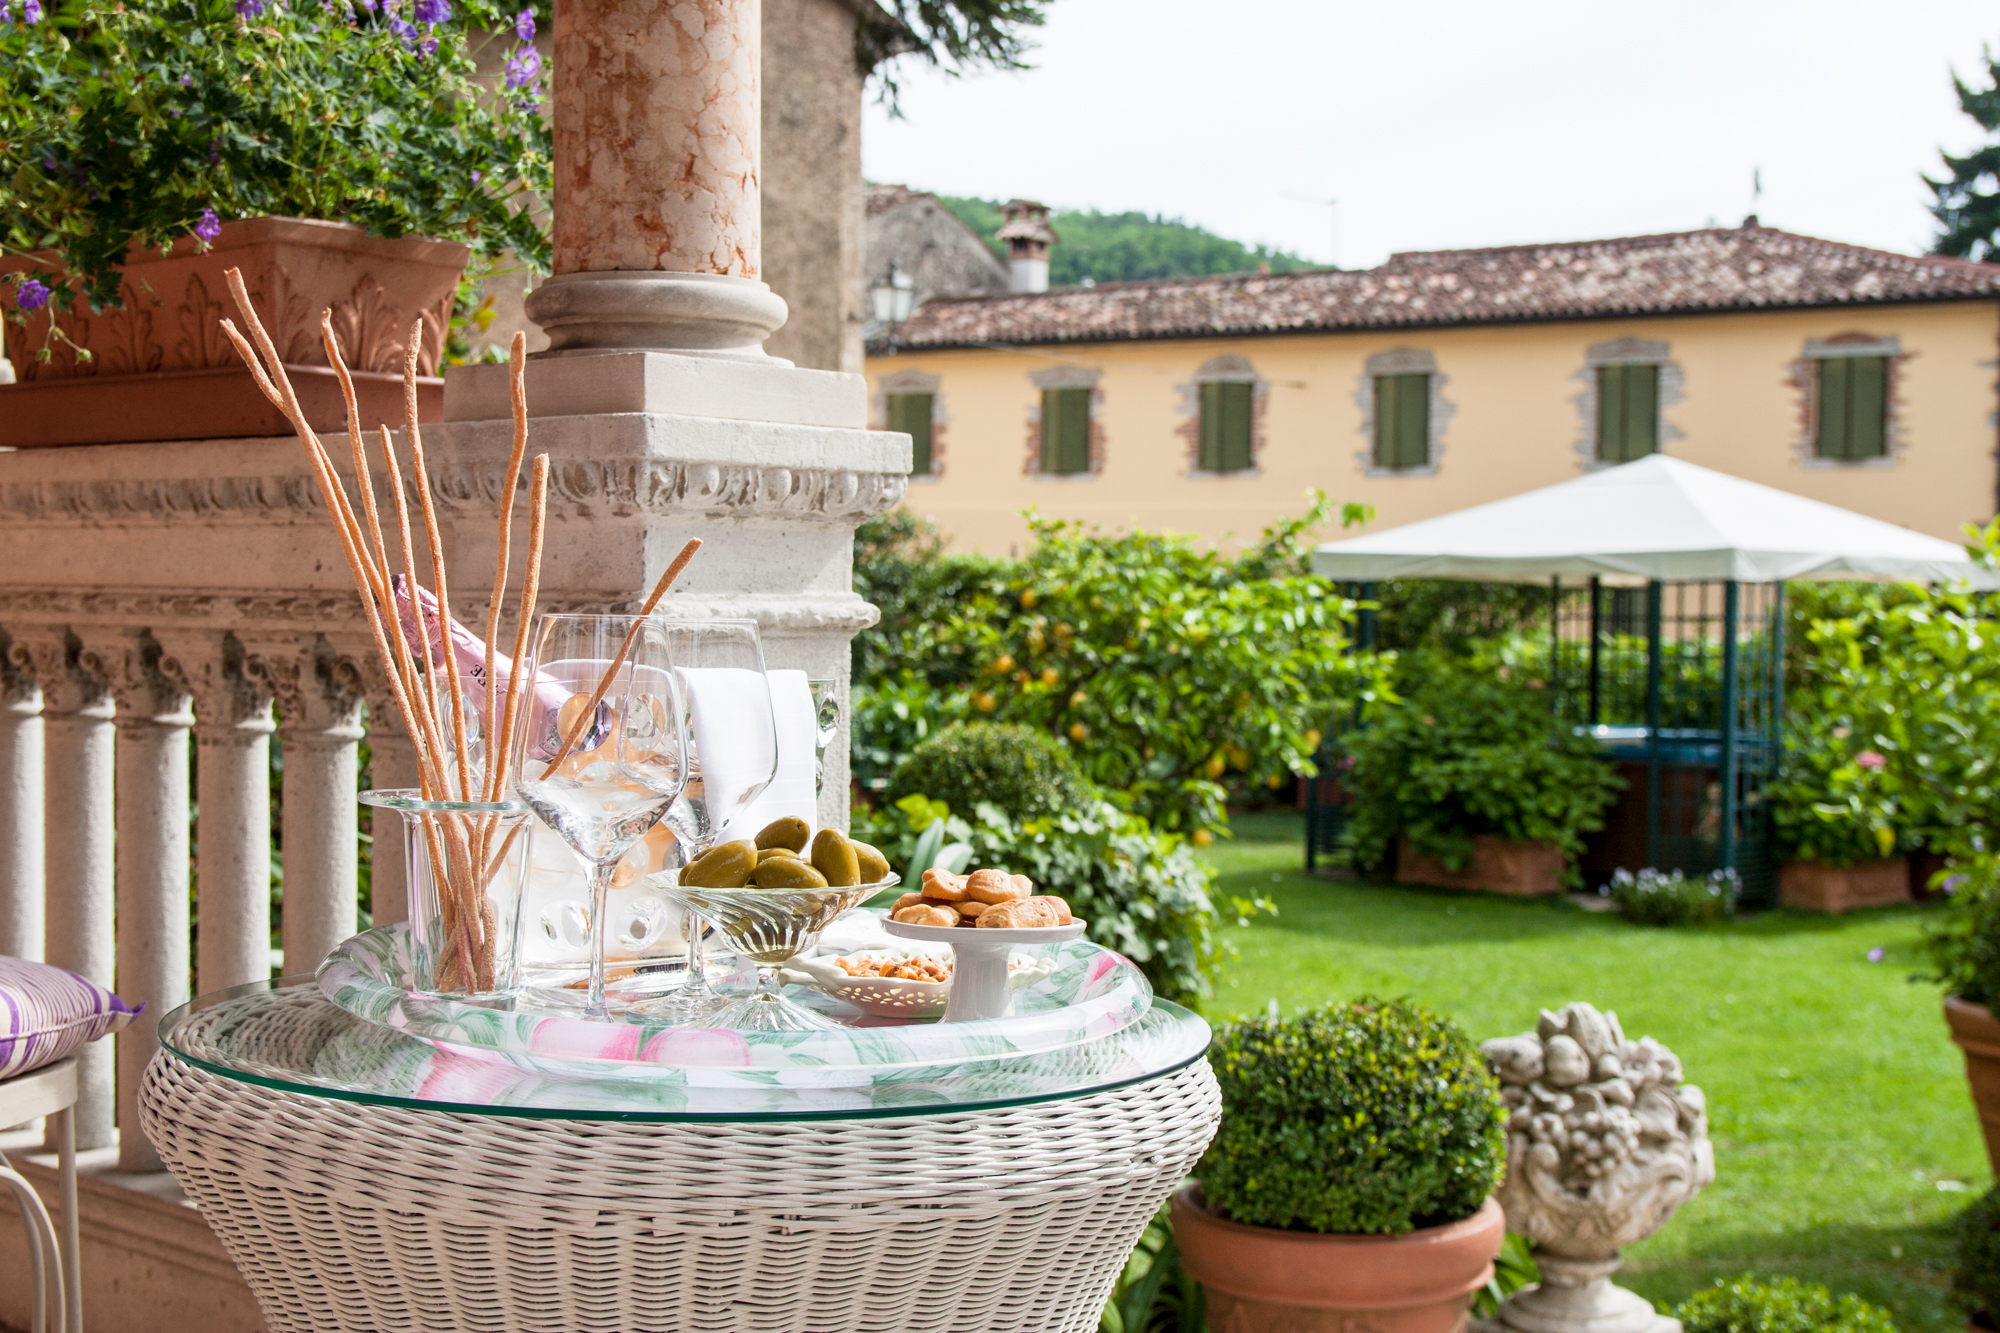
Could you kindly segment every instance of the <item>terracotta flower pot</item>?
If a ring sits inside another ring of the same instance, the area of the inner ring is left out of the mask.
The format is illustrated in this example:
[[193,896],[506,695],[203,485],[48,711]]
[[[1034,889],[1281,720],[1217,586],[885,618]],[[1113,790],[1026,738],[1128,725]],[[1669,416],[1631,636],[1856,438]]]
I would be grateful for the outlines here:
[[[321,342],[320,312],[331,309],[335,336],[354,377],[364,426],[403,423],[402,371],[412,323],[423,320],[419,389],[420,418],[442,418],[441,359],[456,285],[471,253],[466,246],[411,237],[385,239],[348,224],[282,218],[259,218],[227,223],[206,254],[186,240],[165,256],[143,251],[124,267],[123,308],[93,315],[80,297],[58,320],[63,333],[93,353],[83,361],[60,338],[49,340],[50,361],[38,361],[54,305],[28,315],[6,302],[6,352],[19,382],[0,390],[0,445],[19,447],[189,439],[291,436],[291,427],[255,386],[217,322],[237,315],[223,273],[239,266],[258,312],[281,352],[310,423],[317,429],[345,431],[345,409]],[[0,259],[0,271],[61,268],[59,257]]]
[[1396,878],[1397,883],[1489,891],[1521,896],[1553,895],[1560,892],[1564,858],[1562,851],[1551,844],[1515,842],[1492,835],[1475,835],[1472,865],[1464,872],[1450,871],[1441,860],[1421,852],[1405,840],[1398,843]]
[[1944,1000],[1944,1013],[1954,1041],[1964,1052],[1973,1101],[1980,1119],[1991,1166],[1995,1174],[2000,1174],[2000,1021],[1988,1008],[1953,997]]
[[1220,1218],[1205,1208],[1196,1185],[1176,1193],[1171,1206],[1175,1242],[1186,1270],[1205,1287],[1210,1333],[1459,1333],[1466,1323],[1473,1295],[1488,1283],[1505,1235],[1504,1213],[1493,1198],[1467,1220],[1395,1236],[1326,1235],[1246,1225]]
[[1805,910],[1839,913],[1859,907],[1887,905],[1911,900],[1911,874],[1906,856],[1839,867],[1808,860],[1785,862],[1779,868],[1778,894],[1781,905]]

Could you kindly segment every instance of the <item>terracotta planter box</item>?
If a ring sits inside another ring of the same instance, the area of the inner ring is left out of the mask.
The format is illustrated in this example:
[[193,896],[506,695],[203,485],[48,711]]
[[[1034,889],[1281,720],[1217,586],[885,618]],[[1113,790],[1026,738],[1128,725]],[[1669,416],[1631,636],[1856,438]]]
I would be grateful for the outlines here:
[[1492,1198],[1471,1219],[1396,1236],[1325,1235],[1246,1225],[1217,1217],[1202,1204],[1198,1186],[1188,1186],[1172,1197],[1171,1212],[1175,1242],[1187,1272],[1204,1286],[1210,1333],[1457,1333],[1465,1327],[1472,1298],[1490,1279],[1505,1233],[1505,1216]]
[[1988,1008],[1955,998],[1947,998],[1944,1003],[1944,1013],[1954,1041],[1964,1051],[1968,1078],[1975,1107],[1980,1119],[1991,1166],[1996,1175],[2000,1175],[2000,1021]]
[[[438,376],[456,284],[471,252],[463,245],[413,238],[379,239],[352,225],[283,218],[263,218],[227,223],[207,254],[184,241],[165,257],[146,251],[125,268],[124,308],[93,316],[81,298],[59,320],[64,333],[93,354],[82,361],[58,338],[48,362],[37,361],[54,306],[26,316],[6,303],[6,352],[19,382],[0,388],[0,445],[18,447],[291,435],[291,427],[256,387],[217,322],[237,315],[223,273],[240,266],[254,305],[285,360],[308,418],[316,429],[345,432],[344,406],[320,339],[319,313],[330,308],[336,337],[354,377],[364,426],[401,425],[404,351],[413,320],[424,320],[419,383],[420,418],[442,419],[442,380]],[[35,260],[0,258],[0,272],[36,268]],[[39,267],[60,267],[50,256]]]
[[1441,861],[1414,848],[1406,839],[1398,844],[1396,878],[1397,883],[1451,888],[1482,890],[1522,896],[1552,895],[1561,892],[1561,877],[1565,863],[1561,850],[1549,844],[1511,842],[1494,835],[1476,835],[1472,865],[1463,873],[1450,871]]
[[1789,861],[1779,867],[1778,897],[1781,905],[1805,910],[1839,913],[1858,908],[1911,901],[1910,873],[1906,857],[1866,862],[1840,868],[1812,861]]

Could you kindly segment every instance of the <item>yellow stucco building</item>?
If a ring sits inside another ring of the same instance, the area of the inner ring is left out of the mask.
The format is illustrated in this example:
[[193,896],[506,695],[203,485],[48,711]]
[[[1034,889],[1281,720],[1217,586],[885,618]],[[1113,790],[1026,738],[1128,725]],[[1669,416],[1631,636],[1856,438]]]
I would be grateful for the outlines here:
[[2000,266],[1872,251],[1759,227],[1741,227],[1609,241],[1396,255],[1376,270],[1162,280],[926,302],[904,323],[874,329],[866,365],[877,427],[911,431],[919,464],[905,506],[934,520],[958,549],[1019,551],[1027,508],[1112,528],[1145,527],[1242,540],[1303,507],[1308,489],[1375,506],[1377,529],[1460,509],[1657,451],[1953,540],[1996,510]]

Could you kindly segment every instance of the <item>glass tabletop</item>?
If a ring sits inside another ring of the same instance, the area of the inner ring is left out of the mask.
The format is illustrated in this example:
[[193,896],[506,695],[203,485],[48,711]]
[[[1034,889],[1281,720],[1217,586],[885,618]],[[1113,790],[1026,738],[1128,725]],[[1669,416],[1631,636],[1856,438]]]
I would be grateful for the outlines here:
[[1053,1050],[910,1070],[884,1082],[847,1067],[787,1069],[771,1085],[747,1086],[702,1066],[660,1066],[656,1078],[594,1077],[524,1068],[490,1052],[420,1038],[354,1016],[326,999],[309,975],[215,991],[171,1011],[161,1023],[160,1040],[175,1055],[216,1075],[284,1091],[347,1101],[461,1113],[556,1119],[669,1121],[838,1119],[950,1113],[1087,1095],[1158,1077],[1201,1058],[1211,1033],[1199,1015],[1157,998],[1141,1019],[1101,1038]]

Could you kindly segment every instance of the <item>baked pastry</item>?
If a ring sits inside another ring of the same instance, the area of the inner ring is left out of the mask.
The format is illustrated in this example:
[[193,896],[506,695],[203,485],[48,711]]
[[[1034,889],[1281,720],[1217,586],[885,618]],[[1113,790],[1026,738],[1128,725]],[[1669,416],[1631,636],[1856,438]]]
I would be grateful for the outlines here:
[[944,901],[963,901],[968,895],[966,878],[934,867],[925,871],[922,877],[921,888],[922,896],[930,899]]
[[1027,890],[1011,875],[1004,871],[992,869],[982,869],[973,872],[965,881],[965,892],[970,899],[989,904],[995,904],[1029,897]]
[[892,919],[903,924],[938,926],[946,927],[956,925],[959,919],[958,915],[950,906],[919,904],[907,907],[893,913]]
[[1026,898],[993,905],[976,920],[979,928],[1042,928],[1061,924],[1058,910],[1047,900],[1042,898]]

